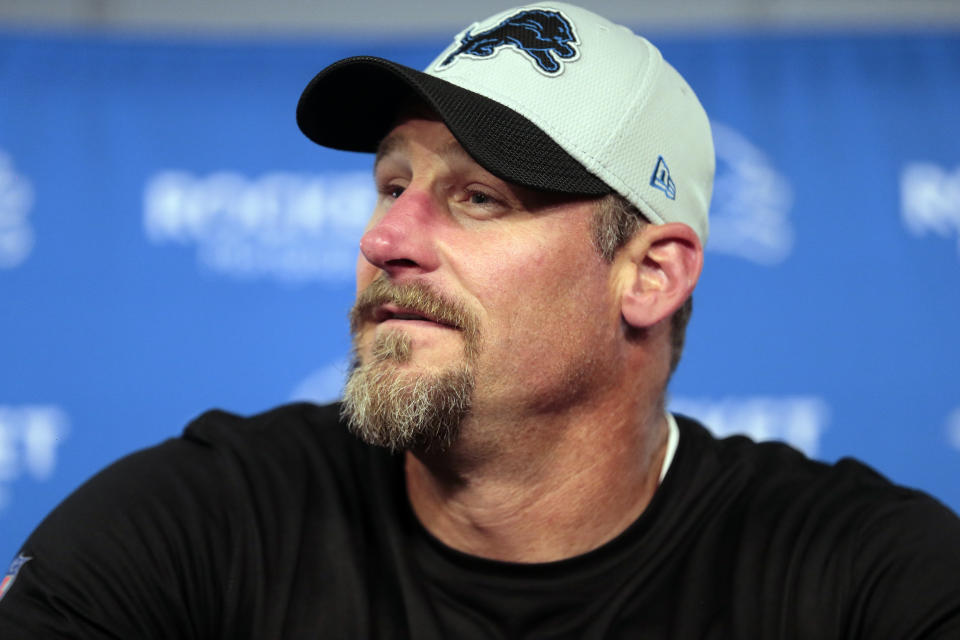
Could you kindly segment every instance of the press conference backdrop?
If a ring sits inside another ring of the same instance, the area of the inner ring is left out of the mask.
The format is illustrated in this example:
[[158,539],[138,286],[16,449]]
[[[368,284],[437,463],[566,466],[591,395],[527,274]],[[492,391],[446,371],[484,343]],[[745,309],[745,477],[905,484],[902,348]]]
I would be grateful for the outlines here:
[[[189,419],[211,406],[249,414],[292,400],[330,401],[338,397],[350,349],[345,317],[351,303],[357,242],[372,204],[370,157],[320,150],[297,131],[293,113],[300,90],[319,68],[345,55],[372,52],[422,68],[447,41],[443,36],[412,43],[315,40],[270,43],[7,32],[0,35],[0,554],[12,555],[39,519],[87,477],[117,457],[177,434]],[[718,159],[711,237],[684,359],[672,386],[671,406],[702,419],[717,432],[786,440],[819,459],[858,456],[897,482],[921,488],[960,510],[960,296],[960,37],[953,35],[666,35],[654,40],[700,95],[712,119]]]

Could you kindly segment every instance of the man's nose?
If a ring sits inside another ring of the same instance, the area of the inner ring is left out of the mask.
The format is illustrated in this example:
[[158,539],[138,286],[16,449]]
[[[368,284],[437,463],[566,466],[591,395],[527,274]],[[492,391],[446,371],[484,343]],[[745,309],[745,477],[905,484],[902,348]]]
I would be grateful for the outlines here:
[[414,274],[428,272],[437,268],[438,261],[433,238],[438,218],[438,205],[427,191],[408,187],[389,207],[362,236],[360,243],[361,252],[367,261],[385,272],[391,278],[407,273]]

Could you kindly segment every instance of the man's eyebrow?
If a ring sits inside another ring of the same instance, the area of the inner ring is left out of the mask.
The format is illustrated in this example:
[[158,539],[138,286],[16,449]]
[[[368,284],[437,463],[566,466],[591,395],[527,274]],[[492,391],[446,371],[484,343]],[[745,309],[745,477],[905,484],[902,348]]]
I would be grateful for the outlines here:
[[409,145],[405,137],[398,135],[390,134],[381,141],[378,147],[375,158],[374,167],[378,165],[384,157],[396,151],[404,149]]
[[445,144],[440,150],[440,154],[443,156],[461,156],[473,160],[472,156],[468,153],[458,141],[454,139]]

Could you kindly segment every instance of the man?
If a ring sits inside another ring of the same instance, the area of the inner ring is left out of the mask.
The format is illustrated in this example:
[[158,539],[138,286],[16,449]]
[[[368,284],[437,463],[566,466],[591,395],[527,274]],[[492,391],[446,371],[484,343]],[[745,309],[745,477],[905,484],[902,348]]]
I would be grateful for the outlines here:
[[22,638],[960,638],[960,521],[930,497],[894,486],[854,460],[823,466],[782,445],[715,439],[696,422],[664,412],[665,389],[682,347],[690,295],[700,274],[714,159],[707,118],[690,88],[647,41],[577,6],[547,3],[505,11],[464,31],[423,73],[372,57],[343,60],[320,73],[301,96],[297,122],[311,140],[337,148],[376,152],[377,203],[360,247],[357,303],[351,315],[356,357],[342,407],[295,405],[246,419],[212,411],[195,421],[181,438],[127,458],[96,477],[54,511],[29,539],[11,571],[0,610],[0,637]]

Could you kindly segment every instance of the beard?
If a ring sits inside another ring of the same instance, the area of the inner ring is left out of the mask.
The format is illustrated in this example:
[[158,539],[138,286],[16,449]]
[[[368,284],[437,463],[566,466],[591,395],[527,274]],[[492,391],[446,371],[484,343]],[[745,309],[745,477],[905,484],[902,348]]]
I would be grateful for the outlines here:
[[[345,389],[341,412],[352,432],[369,444],[386,447],[394,451],[411,449],[428,451],[448,449],[458,439],[464,420],[470,411],[475,381],[475,365],[479,347],[479,332],[477,319],[461,305],[420,284],[392,285],[381,276],[361,293],[350,314],[351,329],[354,339],[354,360]],[[386,303],[393,303],[407,310],[418,312],[461,331],[465,341],[462,361],[434,372],[411,371],[401,366],[410,360],[412,348],[410,336],[401,330],[381,333],[374,341],[369,361],[365,362],[359,352],[358,337],[362,327],[372,321],[376,307]]]

